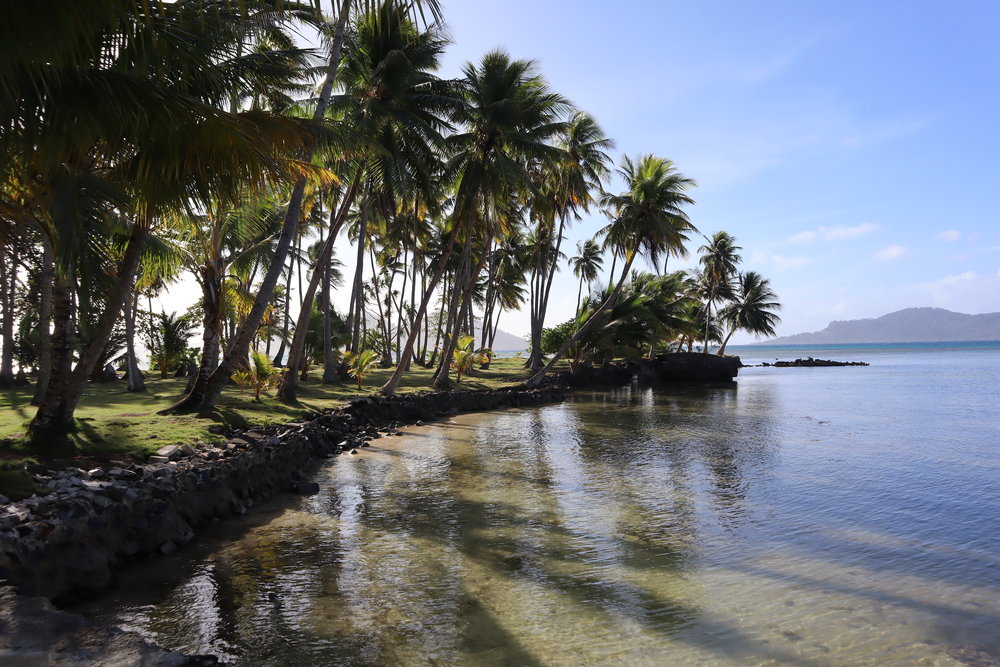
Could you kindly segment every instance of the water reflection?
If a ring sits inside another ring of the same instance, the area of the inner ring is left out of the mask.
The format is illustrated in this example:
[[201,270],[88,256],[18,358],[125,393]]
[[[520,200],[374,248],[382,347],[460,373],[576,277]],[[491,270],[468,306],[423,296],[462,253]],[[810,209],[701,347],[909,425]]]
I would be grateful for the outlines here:
[[[343,456],[320,472],[321,494],[277,505],[241,523],[223,526],[220,538],[127,574],[120,591],[83,611],[143,632],[159,643],[190,652],[209,652],[245,664],[491,664],[663,663],[668,662],[829,664],[856,661],[901,662],[946,655],[938,646],[956,638],[995,650],[997,580],[994,535],[961,546],[922,538],[919,523],[909,537],[880,529],[883,516],[867,502],[879,489],[868,473],[866,492],[843,492],[857,471],[848,451],[865,437],[840,434],[829,443],[817,420],[801,419],[775,385],[749,383],[749,389],[726,386],[656,392],[638,387],[580,395],[559,406],[457,418],[453,423],[412,430],[406,437],[380,440],[358,457]],[[961,522],[966,512],[959,502],[942,510]],[[815,455],[833,448],[842,462]]]

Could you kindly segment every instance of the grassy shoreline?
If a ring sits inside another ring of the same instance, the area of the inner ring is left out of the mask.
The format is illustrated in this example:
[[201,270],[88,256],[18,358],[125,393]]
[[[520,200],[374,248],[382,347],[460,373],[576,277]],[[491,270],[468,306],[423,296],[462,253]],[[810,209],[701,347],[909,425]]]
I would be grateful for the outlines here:
[[[146,392],[132,393],[125,391],[123,382],[89,385],[77,411],[77,430],[73,437],[74,450],[49,451],[30,445],[24,438],[26,424],[35,412],[30,403],[34,387],[29,386],[0,391],[0,462],[22,458],[79,457],[96,460],[125,459],[141,460],[164,445],[223,442],[226,433],[236,429],[301,420],[312,414],[336,407],[351,399],[375,393],[394,369],[380,369],[367,378],[361,391],[350,382],[327,385],[318,381],[316,372],[300,385],[299,405],[286,405],[277,400],[273,391],[263,395],[259,402],[254,400],[251,392],[233,386],[226,389],[216,409],[209,413],[186,415],[157,415],[157,411],[167,407],[180,397],[186,385],[187,378],[156,379],[148,377]],[[525,380],[529,375],[521,358],[494,359],[489,370],[476,370],[452,387],[451,391],[508,388]],[[415,366],[403,376],[398,393],[434,390],[430,380],[434,370]]]

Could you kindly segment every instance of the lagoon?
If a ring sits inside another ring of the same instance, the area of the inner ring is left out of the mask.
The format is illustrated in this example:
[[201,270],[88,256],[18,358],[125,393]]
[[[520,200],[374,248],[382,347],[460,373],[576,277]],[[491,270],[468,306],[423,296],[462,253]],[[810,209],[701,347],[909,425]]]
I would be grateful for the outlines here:
[[896,346],[776,349],[759,346],[732,349],[748,363],[807,356],[872,362],[865,368],[745,368],[734,385],[651,389],[636,385],[609,391],[579,391],[560,405],[456,417],[445,423],[404,429],[404,436],[379,439],[357,456],[343,455],[317,472],[320,495],[274,501],[179,552],[126,570],[114,591],[75,610],[140,633],[163,646],[249,665],[330,664],[914,664],[991,664],[1000,654],[1000,344]]

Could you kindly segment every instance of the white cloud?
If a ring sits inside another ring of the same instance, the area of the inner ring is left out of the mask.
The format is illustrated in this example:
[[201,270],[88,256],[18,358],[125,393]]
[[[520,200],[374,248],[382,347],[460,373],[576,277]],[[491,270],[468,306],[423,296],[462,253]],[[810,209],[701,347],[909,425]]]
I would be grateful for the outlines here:
[[824,234],[824,238],[829,241],[842,240],[859,237],[870,233],[879,230],[880,225],[866,222],[853,226],[820,227],[819,230]]
[[821,226],[813,230],[806,230],[795,234],[789,238],[789,243],[805,243],[821,237],[828,241],[837,241],[855,238],[877,231],[882,228],[878,224],[866,222],[851,226],[840,225],[832,226]]
[[904,246],[892,244],[885,247],[878,251],[875,255],[876,258],[882,260],[889,260],[896,259],[902,256],[908,249]]
[[846,148],[859,148],[881,144],[918,133],[930,124],[930,118],[896,118],[872,123],[841,138],[841,145]]
[[800,256],[787,257],[779,254],[775,254],[770,257],[770,263],[774,265],[776,269],[781,271],[798,268],[809,264],[811,260],[809,258]]
[[961,239],[962,235],[960,231],[956,230],[947,230],[939,233],[935,235],[935,239],[943,241],[951,242],[956,241]]

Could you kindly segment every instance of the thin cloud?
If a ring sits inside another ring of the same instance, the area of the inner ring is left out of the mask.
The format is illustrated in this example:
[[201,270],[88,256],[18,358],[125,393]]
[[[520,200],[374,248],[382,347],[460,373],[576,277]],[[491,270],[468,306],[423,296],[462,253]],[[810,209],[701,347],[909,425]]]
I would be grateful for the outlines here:
[[821,237],[827,241],[838,241],[856,238],[880,230],[881,226],[874,223],[866,222],[851,226],[839,225],[830,227],[821,226],[813,230],[808,230],[797,233],[789,238],[789,243],[805,243]]
[[948,242],[952,242],[960,240],[962,236],[961,232],[957,230],[947,230],[939,233],[935,235],[935,239]]
[[880,260],[891,260],[896,259],[906,254],[907,248],[904,246],[892,244],[885,247],[878,251],[875,255],[876,258]]

